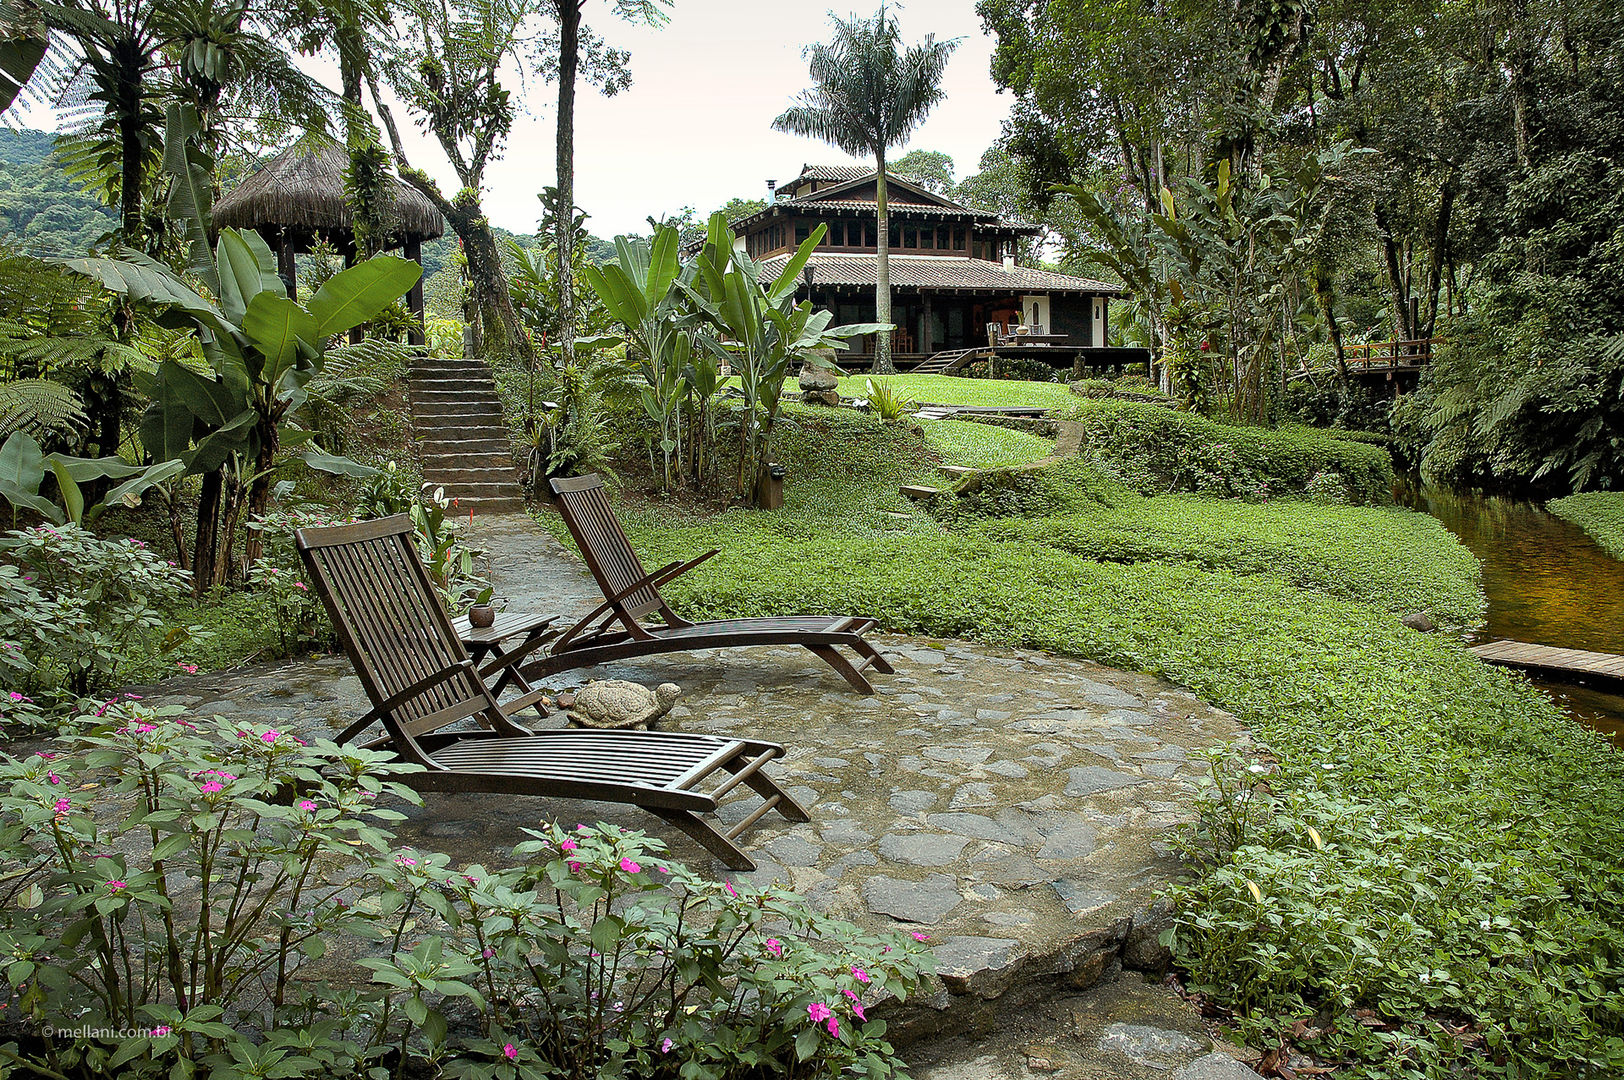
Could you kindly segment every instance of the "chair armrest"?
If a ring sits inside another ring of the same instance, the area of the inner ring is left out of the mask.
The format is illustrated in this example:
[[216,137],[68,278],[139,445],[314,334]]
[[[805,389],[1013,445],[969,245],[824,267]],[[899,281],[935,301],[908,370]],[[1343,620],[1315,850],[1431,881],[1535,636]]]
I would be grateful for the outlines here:
[[528,659],[532,652],[559,637],[560,632],[556,630],[539,633],[532,639],[528,640],[519,647],[477,669],[477,673],[482,681],[488,680],[490,676]]
[[720,554],[720,549],[712,549],[699,556],[684,563],[672,563],[651,575],[650,585],[657,587],[666,583],[688,572],[716,555]]
[[341,732],[335,741],[342,743],[348,742],[372,724],[406,703],[434,688],[465,672],[479,679],[471,659],[464,659],[422,679],[375,706]]

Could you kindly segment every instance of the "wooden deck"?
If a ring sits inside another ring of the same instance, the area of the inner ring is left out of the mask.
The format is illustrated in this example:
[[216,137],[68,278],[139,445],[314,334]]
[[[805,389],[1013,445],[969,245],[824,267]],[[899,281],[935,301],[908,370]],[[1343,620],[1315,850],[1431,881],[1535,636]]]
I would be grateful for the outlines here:
[[1516,668],[1544,677],[1562,680],[1584,680],[1599,683],[1624,685],[1624,656],[1502,639],[1471,647],[1471,651],[1480,658],[1492,664]]

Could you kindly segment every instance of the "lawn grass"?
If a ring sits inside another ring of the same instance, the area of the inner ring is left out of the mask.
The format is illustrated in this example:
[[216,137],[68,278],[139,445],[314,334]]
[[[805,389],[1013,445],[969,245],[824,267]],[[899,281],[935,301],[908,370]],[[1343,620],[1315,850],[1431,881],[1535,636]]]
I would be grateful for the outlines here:
[[928,446],[940,456],[942,464],[981,468],[1004,468],[1031,463],[1049,457],[1053,452],[1053,442],[1033,434],[976,422],[946,419],[935,421],[922,421]]
[[1547,509],[1582,528],[1605,550],[1616,558],[1624,559],[1624,492],[1587,492],[1548,502]]
[[[651,566],[715,546],[724,553],[666,591],[680,612],[692,618],[796,613],[875,614],[889,630],[1037,648],[1161,674],[1235,714],[1279,761],[1264,790],[1246,771],[1209,805],[1210,857],[1180,889],[1176,954],[1194,986],[1236,1012],[1239,1032],[1257,1047],[1272,1046],[1280,1030],[1319,1011],[1339,1022],[1304,1040],[1321,1056],[1353,1063],[1353,1076],[1615,1075],[1624,1069],[1624,857],[1615,823],[1624,817],[1624,770],[1619,757],[1516,676],[1478,663],[1455,638],[1406,630],[1392,613],[1417,598],[1428,608],[1469,615],[1470,558],[1445,531],[1406,511],[1225,502],[1185,497],[1075,502],[1048,519],[966,525],[953,533],[894,498],[895,483],[927,465],[924,446],[903,427],[834,416],[783,436],[780,456],[793,462],[786,511],[677,519],[653,505],[628,516],[628,530]],[[1435,1017],[1466,1018],[1471,1039],[1456,1038]],[[1376,1027],[1345,1015],[1364,1008]]]
[[[1043,383],[1007,380],[966,379],[954,376],[932,375],[898,375],[876,378],[891,385],[902,397],[916,402],[973,406],[1035,406],[1064,410],[1072,409],[1082,400],[1070,392],[1065,383]],[[866,381],[870,376],[859,375],[841,378],[838,391],[845,397],[862,398],[867,396]]]

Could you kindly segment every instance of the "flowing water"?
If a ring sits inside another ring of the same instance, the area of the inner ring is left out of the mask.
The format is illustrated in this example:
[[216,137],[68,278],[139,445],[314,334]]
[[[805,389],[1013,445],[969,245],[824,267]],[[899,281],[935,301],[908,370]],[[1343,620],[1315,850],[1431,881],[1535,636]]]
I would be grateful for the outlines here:
[[[1624,655],[1624,562],[1610,556],[1576,526],[1546,511],[1540,504],[1512,499],[1464,494],[1428,486],[1404,486],[1397,492],[1401,503],[1439,518],[1483,564],[1483,582],[1488,601],[1487,622],[1473,640],[1506,638],[1549,645]],[[1617,746],[1624,747],[1624,695],[1575,683],[1537,682],[1575,717],[1608,735]]]

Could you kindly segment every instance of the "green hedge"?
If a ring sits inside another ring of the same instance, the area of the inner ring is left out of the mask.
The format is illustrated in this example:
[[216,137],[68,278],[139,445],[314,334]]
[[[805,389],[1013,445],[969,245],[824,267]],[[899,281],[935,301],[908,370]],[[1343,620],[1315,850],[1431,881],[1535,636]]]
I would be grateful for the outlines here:
[[1582,528],[1601,546],[1616,558],[1624,559],[1624,492],[1587,492],[1551,501],[1546,505],[1550,511]]
[[1111,401],[1087,401],[1075,418],[1084,426],[1083,453],[1144,494],[1183,491],[1252,500],[1301,494],[1334,473],[1354,503],[1380,503],[1390,500],[1394,474],[1390,455],[1382,449],[1303,427],[1270,429],[1222,424],[1194,414],[1145,405]]

